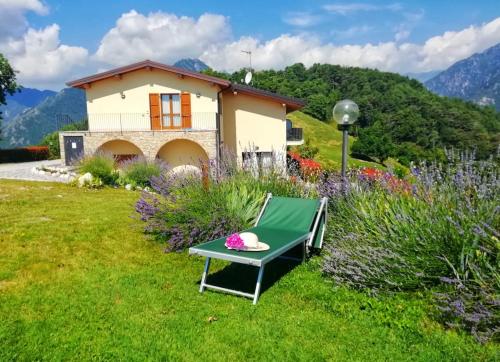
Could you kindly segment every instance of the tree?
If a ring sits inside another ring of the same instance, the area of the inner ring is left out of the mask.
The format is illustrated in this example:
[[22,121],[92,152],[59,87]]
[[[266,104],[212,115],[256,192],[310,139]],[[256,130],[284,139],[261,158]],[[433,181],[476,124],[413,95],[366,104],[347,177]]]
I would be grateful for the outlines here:
[[351,151],[356,154],[377,158],[382,165],[386,159],[394,154],[396,148],[389,134],[383,128],[377,121],[372,127],[366,128],[360,130],[358,139],[354,143],[351,148]]
[[[16,82],[16,75],[14,69],[10,65],[7,59],[0,52],[0,105],[6,105],[6,97],[9,93],[9,95],[13,95],[19,87]],[[0,138],[1,136],[1,126],[2,114],[0,111]]]

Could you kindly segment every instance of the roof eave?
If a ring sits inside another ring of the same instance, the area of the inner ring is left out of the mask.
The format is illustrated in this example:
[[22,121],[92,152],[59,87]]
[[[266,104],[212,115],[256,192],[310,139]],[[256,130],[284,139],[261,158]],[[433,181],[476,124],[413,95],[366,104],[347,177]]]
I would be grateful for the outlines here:
[[301,100],[287,97],[277,94],[273,94],[263,93],[259,92],[259,89],[253,89],[236,85],[234,85],[232,90],[238,93],[244,94],[272,101],[283,104],[286,108],[286,114],[300,109],[305,106],[305,102]]
[[166,65],[148,60],[117,68],[90,76],[67,82],[66,85],[70,87],[83,88],[87,84],[110,78],[114,76],[120,75],[145,68],[149,68],[162,70],[188,77],[189,77],[209,82],[222,86],[227,86],[231,84],[230,82],[224,79],[202,74],[201,73],[189,71],[184,69]]

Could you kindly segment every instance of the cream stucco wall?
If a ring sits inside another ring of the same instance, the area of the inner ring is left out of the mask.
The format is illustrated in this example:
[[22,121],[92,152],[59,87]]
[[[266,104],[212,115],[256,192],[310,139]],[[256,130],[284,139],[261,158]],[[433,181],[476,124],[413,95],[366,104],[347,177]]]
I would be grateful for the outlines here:
[[284,159],[286,151],[286,109],[282,104],[242,94],[236,94],[228,92],[223,94],[223,140],[224,144],[230,151],[235,152],[241,162],[242,152],[253,150],[260,152],[275,152],[279,159]]
[[143,130],[150,129],[149,106],[149,93],[176,93],[187,92],[191,93],[192,129],[215,129],[215,117],[217,110],[217,92],[220,88],[204,81],[188,77],[181,78],[175,74],[155,69],[151,70],[143,69],[123,74],[120,78],[114,77],[94,82],[86,91],[87,103],[87,112],[89,116],[89,131],[107,130],[105,131],[119,130]]
[[174,169],[180,166],[192,165],[200,169],[201,163],[208,163],[208,156],[202,147],[198,144],[190,140],[184,139],[176,139],[165,144],[158,152],[158,157],[165,161],[168,165]]

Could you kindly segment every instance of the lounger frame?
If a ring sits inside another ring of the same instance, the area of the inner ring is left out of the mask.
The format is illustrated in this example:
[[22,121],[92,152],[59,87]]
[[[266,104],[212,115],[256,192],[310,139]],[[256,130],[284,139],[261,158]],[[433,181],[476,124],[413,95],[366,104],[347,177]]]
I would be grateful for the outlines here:
[[[317,214],[314,220],[313,229],[308,233],[276,250],[265,257],[261,259],[256,259],[243,256],[227,254],[223,253],[199,249],[195,247],[189,249],[189,254],[199,255],[206,257],[205,265],[200,284],[199,292],[203,293],[206,288],[235,295],[246,297],[252,299],[255,306],[260,295],[261,284],[266,264],[277,258],[292,260],[301,262],[305,261],[308,248],[313,247],[314,238],[322,213],[327,211],[327,205],[328,199],[325,197],[321,199]],[[212,258],[226,260],[232,262],[254,266],[259,268],[255,290],[253,294],[206,283]],[[295,258],[282,255],[301,244],[303,245],[302,252],[302,258]],[[265,201],[254,225],[257,226],[273,194],[268,193]],[[321,236],[320,247],[322,244],[326,224],[326,213],[325,215],[325,221]]]

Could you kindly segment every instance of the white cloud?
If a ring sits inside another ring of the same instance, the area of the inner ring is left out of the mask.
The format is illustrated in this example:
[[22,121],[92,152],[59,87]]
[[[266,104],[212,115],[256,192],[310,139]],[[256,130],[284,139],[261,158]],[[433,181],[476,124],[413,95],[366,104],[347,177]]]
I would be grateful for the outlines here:
[[40,15],[45,15],[48,13],[48,9],[40,0],[0,0],[0,40],[13,36],[20,36],[24,32],[28,25],[25,15],[25,12],[32,11]]
[[480,52],[500,42],[500,16],[490,22],[477,26],[472,26],[460,31],[446,31],[443,35],[433,37],[427,40],[421,48],[422,57],[419,66],[425,70],[442,69],[449,66],[455,62],[471,55],[477,52]]
[[317,24],[321,21],[321,17],[307,12],[289,12],[284,16],[283,21],[288,24],[298,27],[309,27]]
[[19,83],[26,86],[58,89],[73,71],[75,67],[85,65],[88,57],[88,52],[85,48],[65,45],[60,43],[59,36],[60,28],[56,23],[41,29],[34,29],[29,26],[26,17],[26,12],[34,12],[39,15],[46,15],[50,9],[42,2],[37,0],[0,0],[0,52],[5,55],[14,69],[18,71],[17,78]]
[[343,15],[347,15],[351,13],[373,11],[379,11],[383,10],[390,11],[398,11],[402,10],[402,6],[398,3],[395,3],[387,5],[378,5],[367,3],[336,3],[332,4],[327,4],[322,7],[327,11],[336,14]]
[[317,63],[324,63],[375,68],[382,70],[400,72],[421,72],[447,68],[455,62],[494,45],[500,42],[500,17],[491,22],[459,31],[452,31],[428,39],[424,44],[387,42],[376,44],[338,46],[331,43],[322,43],[318,37],[307,35],[290,35],[286,34],[267,41],[261,41],[252,37],[243,37],[237,40],[223,44],[212,46],[201,54],[200,58],[215,69],[233,71],[247,65],[247,60],[239,50],[244,49],[252,50],[252,59],[254,67],[258,69],[266,69],[271,68],[278,69],[297,62],[301,62],[308,66]]
[[203,14],[198,19],[161,12],[157,12],[144,15],[133,10],[124,14],[117,20],[116,25],[103,38],[95,55],[96,60],[113,65],[121,65],[148,58],[168,63],[187,57],[197,57],[207,48],[217,46],[229,39],[231,32],[227,17],[221,15]]
[[88,52],[85,48],[68,46],[60,43],[59,36],[59,25],[54,24],[39,30],[29,28],[23,36],[17,39],[11,38],[4,41],[0,42],[0,51],[4,52],[15,70],[19,72],[17,76],[20,84],[32,86],[52,88],[60,86],[71,74],[75,66],[85,66],[88,56]]

